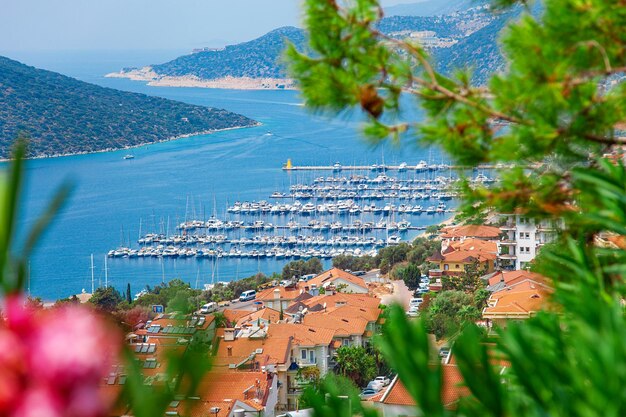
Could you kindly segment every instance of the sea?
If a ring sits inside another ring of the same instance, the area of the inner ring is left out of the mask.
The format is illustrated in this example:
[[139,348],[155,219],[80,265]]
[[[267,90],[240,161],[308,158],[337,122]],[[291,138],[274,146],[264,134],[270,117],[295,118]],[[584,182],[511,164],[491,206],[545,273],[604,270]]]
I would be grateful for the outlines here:
[[[107,284],[123,291],[129,282],[133,293],[178,277],[200,289],[206,284],[242,279],[258,272],[269,274],[281,271],[287,260],[227,258],[211,259],[110,258],[105,261],[107,252],[121,246],[138,247],[139,234],[164,232],[175,233],[176,224],[194,218],[205,219],[214,214],[223,221],[236,218],[225,209],[237,201],[273,201],[268,197],[275,191],[287,192],[291,184],[312,182],[318,176],[331,176],[333,172],[286,172],[281,169],[289,158],[294,165],[331,165],[339,161],[342,165],[398,164],[404,161],[413,166],[422,159],[434,163],[447,162],[439,149],[420,146],[415,137],[404,137],[400,143],[371,144],[361,135],[363,118],[358,112],[338,115],[313,114],[305,108],[297,91],[249,91],[214,89],[151,87],[142,82],[103,77],[107,73],[126,67],[159,63],[180,55],[181,51],[67,51],[55,52],[4,53],[9,57],[37,67],[54,71],[97,85],[234,111],[261,122],[260,126],[201,135],[127,150],[28,161],[26,170],[27,178],[20,214],[20,230],[23,235],[45,209],[56,189],[65,182],[72,183],[73,190],[69,199],[41,240],[30,262],[28,290],[31,295],[54,300]],[[438,223],[450,217],[450,213],[407,217],[415,227]],[[263,219],[276,224],[283,224],[290,220],[289,216]],[[415,121],[421,117],[419,111],[409,111],[402,116]],[[420,231],[402,233],[403,240],[412,240]],[[417,174],[408,172],[401,174],[409,178]],[[123,159],[131,152],[135,159]],[[414,104],[406,99],[409,109]],[[311,218],[296,220],[306,223]],[[447,207],[455,207],[452,200]],[[350,175],[345,172],[334,175]],[[367,220],[379,220],[373,216]]]

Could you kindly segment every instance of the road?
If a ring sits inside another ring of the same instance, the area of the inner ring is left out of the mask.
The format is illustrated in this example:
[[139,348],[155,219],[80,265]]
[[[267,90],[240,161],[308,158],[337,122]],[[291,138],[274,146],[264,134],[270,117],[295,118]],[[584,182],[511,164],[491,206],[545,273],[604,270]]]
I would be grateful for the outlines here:
[[381,303],[385,305],[389,305],[395,303],[399,303],[403,308],[408,309],[410,300],[412,297],[412,293],[405,284],[403,280],[390,281],[394,289],[393,293],[382,297]]

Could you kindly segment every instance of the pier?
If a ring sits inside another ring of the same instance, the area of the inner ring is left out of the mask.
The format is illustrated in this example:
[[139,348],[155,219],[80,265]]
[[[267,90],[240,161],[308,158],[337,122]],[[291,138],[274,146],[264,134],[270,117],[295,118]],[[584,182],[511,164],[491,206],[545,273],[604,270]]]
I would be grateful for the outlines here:
[[422,161],[416,165],[410,165],[403,163],[396,165],[375,164],[371,165],[344,165],[337,163],[330,165],[304,166],[293,165],[290,159],[281,167],[285,171],[332,171],[336,172],[347,171],[370,171],[375,172],[396,171],[401,172],[405,171],[424,172],[428,171],[459,170],[487,170],[507,168],[508,166],[500,164],[494,165],[482,165],[475,167],[457,165],[439,164],[428,164]]

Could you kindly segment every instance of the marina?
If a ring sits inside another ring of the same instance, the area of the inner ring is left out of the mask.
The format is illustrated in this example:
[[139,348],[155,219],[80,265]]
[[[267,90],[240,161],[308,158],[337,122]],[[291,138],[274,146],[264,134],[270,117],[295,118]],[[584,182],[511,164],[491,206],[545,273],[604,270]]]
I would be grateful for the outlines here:
[[[429,163],[423,160],[415,165],[409,165],[405,162],[395,165],[387,165],[383,163],[379,164],[363,165],[344,165],[338,162],[331,165],[299,166],[293,165],[291,158],[283,165],[282,169],[286,171],[332,171],[336,172],[345,171],[362,171],[369,170],[373,172],[398,171],[400,172],[407,171],[425,172],[443,171],[451,169],[458,170],[472,169],[466,166],[450,165],[445,163],[437,164]],[[484,165],[478,166],[478,169],[499,169],[507,167],[503,164],[491,165]]]
[[[322,198],[321,191],[308,200],[292,197],[271,198],[273,193],[294,194],[296,186],[335,186],[358,187],[357,177],[368,178],[361,186],[375,187],[398,186],[376,177],[383,175],[395,179],[398,185],[420,185],[413,180],[433,180],[438,176],[447,177],[452,170],[374,172],[370,170],[344,172],[320,171],[283,171],[281,166],[289,157],[303,165],[331,165],[337,160],[361,167],[383,162],[394,165],[419,160],[446,162],[438,149],[397,148],[383,143],[374,150],[364,142],[358,131],[358,118],[333,121],[304,112],[296,91],[238,91],[205,89],[155,88],[126,80],[100,77],[120,65],[99,54],[84,55],[85,66],[65,68],[67,60],[60,60],[54,69],[83,80],[105,86],[202,105],[228,109],[261,121],[261,126],[192,137],[122,151],[29,161],[22,231],[32,226],[47,204],[57,185],[68,179],[75,181],[76,187],[63,211],[43,238],[41,246],[51,249],[37,251],[31,261],[31,293],[46,299],[65,297],[90,288],[92,271],[97,285],[101,281],[122,290],[130,283],[134,291],[178,278],[201,286],[210,282],[235,280],[259,273],[270,274],[281,271],[287,261],[314,255],[319,257],[326,268],[331,264],[330,256],[343,252],[360,254],[396,241],[411,241],[427,227],[448,219],[458,203],[454,197],[448,200],[432,197],[428,200],[394,198],[390,195],[380,199],[346,198]],[[362,209],[361,213],[268,213],[230,213],[226,210],[237,202],[259,203],[263,201],[276,205],[336,204],[349,199]],[[226,236],[228,242],[175,245],[166,242],[138,243],[139,239],[150,234],[169,236]],[[142,247],[158,249],[169,256],[134,256]],[[387,204],[398,209],[385,216],[381,210],[367,211],[373,204],[383,210]],[[128,247],[128,255],[108,257],[109,251]],[[212,218],[234,227],[229,230],[216,229]],[[422,207],[421,214],[405,213],[408,204]],[[273,243],[283,237],[297,239],[296,245]],[[354,244],[355,239],[375,238],[375,244]],[[182,223],[202,225],[194,230],[178,228]],[[186,256],[172,256],[173,249],[187,249]],[[411,223],[405,230],[394,229],[404,221]],[[202,251],[202,256],[188,256],[190,249]],[[446,211],[436,212],[438,203],[446,204]],[[46,67],[49,63],[32,61],[31,64]],[[91,253],[96,261],[91,269]],[[122,159],[132,153],[133,160]]]
[[[238,201],[226,207],[222,217],[217,217],[217,206],[209,218],[197,216],[194,202],[187,198],[185,220],[170,228],[170,220],[162,220],[157,228],[153,223],[153,230],[144,234],[140,230],[137,242],[123,242],[118,248],[107,251],[110,258],[209,259],[306,259],[314,257],[328,259],[343,254],[358,256],[375,256],[378,249],[411,241],[416,233],[427,228],[422,224],[414,225],[412,221],[422,216],[447,215],[455,210],[449,206],[457,195],[454,189],[460,179],[452,174],[446,176],[433,170],[425,169],[417,173],[392,175],[376,172],[346,176],[317,176],[308,181],[300,178],[288,185],[288,191],[274,191],[267,200],[253,201]],[[481,173],[470,178],[472,183],[488,184],[495,181]]]

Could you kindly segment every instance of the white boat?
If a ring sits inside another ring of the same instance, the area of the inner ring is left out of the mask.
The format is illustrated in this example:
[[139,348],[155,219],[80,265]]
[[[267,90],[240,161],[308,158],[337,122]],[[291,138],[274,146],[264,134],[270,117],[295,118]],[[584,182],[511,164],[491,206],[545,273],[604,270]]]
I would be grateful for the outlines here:
[[128,154],[124,156],[123,159],[126,160],[134,159],[135,157],[135,156],[131,154]]
[[396,245],[400,243],[401,241],[401,240],[400,236],[396,235],[392,235],[387,238],[387,244],[390,245]]
[[422,172],[428,169],[428,164],[426,161],[422,160],[416,165],[415,170],[418,172]]

